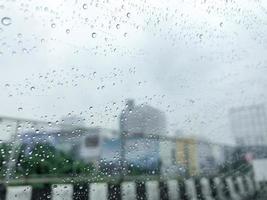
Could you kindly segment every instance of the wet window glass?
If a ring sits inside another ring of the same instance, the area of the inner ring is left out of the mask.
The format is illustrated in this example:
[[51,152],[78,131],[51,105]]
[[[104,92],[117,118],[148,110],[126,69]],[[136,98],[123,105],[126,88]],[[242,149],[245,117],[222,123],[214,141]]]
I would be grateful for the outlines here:
[[263,0],[61,0],[0,0],[0,199],[125,199],[144,199],[221,200],[266,199],[265,184],[267,180],[267,93],[267,2]]

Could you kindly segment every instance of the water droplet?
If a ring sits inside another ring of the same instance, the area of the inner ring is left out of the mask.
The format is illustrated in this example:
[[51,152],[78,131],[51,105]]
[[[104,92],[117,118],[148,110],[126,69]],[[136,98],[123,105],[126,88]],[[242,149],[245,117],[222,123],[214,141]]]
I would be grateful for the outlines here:
[[35,87],[33,85],[30,89],[33,91],[34,89],[35,91]]
[[127,33],[125,31],[124,36],[125,37],[127,37]]
[[51,25],[52,28],[55,28],[56,26],[55,22],[54,24],[53,22]]
[[69,34],[70,33],[70,29],[66,29],[66,33]]
[[83,4],[83,9],[87,9],[88,8],[87,4]]
[[120,24],[117,24],[116,27],[118,30],[120,28]]
[[127,15],[128,18],[130,18],[130,12],[128,12]]
[[223,26],[223,22],[221,22],[220,25],[221,28]]
[[1,20],[1,23],[5,26],[7,26],[11,24],[12,22],[11,18],[7,17],[3,17]]
[[20,107],[19,106],[18,111],[22,111],[23,109],[24,108]]
[[22,49],[23,53],[28,53],[28,50],[25,48]]
[[92,38],[95,38],[96,37],[96,33],[94,31],[92,34]]

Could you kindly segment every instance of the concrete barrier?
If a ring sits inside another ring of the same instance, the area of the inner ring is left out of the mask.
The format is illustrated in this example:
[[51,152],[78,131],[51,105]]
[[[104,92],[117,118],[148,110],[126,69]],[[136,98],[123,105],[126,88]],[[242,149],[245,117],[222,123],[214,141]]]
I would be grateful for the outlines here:
[[204,200],[214,200],[213,196],[212,195],[210,183],[208,179],[206,178],[201,178],[200,181],[202,196]]
[[160,200],[159,186],[159,182],[157,181],[150,181],[146,182],[146,196],[147,200]]
[[9,200],[31,200],[32,192],[32,187],[30,186],[9,186],[8,188],[7,186],[7,190],[6,199]]
[[228,199],[226,193],[224,185],[221,179],[222,178],[217,177],[215,179],[214,177],[214,182],[216,193],[216,198],[219,200],[226,200]]
[[180,200],[179,191],[179,185],[177,181],[178,180],[170,180],[167,182],[168,190],[168,194],[169,200]]
[[89,199],[92,200],[107,200],[108,198],[108,187],[107,183],[92,183],[91,185],[90,183],[89,190]]
[[121,184],[121,192],[122,200],[135,200],[136,198],[136,186],[134,182],[125,182]]
[[172,180],[156,181],[122,182],[121,184],[95,183],[55,184],[51,185],[47,184],[41,187],[21,186],[7,186],[1,185],[2,196],[0,196],[0,200],[17,200],[15,199],[24,200],[46,200],[50,199],[55,200],[115,200],[239,200],[253,198],[256,190],[252,177],[248,176],[242,177],[240,176],[235,178],[231,177],[224,179],[219,177],[212,179],[203,178],[199,179],[195,179],[191,178],[183,181]]
[[185,183],[186,197],[187,195],[188,200],[197,200],[197,194],[195,184],[194,179],[191,178],[191,179],[186,180]]
[[52,186],[52,200],[72,200],[73,198],[73,185],[69,184],[55,184],[53,185]]

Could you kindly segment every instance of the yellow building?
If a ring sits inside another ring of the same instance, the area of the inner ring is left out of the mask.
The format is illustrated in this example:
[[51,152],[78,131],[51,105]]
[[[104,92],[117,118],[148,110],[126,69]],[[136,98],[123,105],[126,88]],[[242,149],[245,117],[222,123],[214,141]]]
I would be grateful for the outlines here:
[[194,138],[180,138],[176,140],[176,157],[177,163],[185,168],[187,172],[187,175],[191,176],[195,176],[199,174],[198,157],[198,147],[197,140]]
[[226,160],[231,155],[232,147],[227,145],[210,142],[204,138],[200,138],[196,136],[189,136],[187,137],[182,137],[176,138],[176,162],[178,166],[183,168],[187,176],[210,175],[216,174],[218,172],[219,168]]

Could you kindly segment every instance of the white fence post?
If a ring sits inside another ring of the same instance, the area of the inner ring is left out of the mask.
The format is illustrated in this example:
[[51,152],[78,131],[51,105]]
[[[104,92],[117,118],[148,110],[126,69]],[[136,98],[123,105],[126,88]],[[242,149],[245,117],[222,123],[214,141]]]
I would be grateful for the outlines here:
[[123,182],[121,185],[121,191],[122,199],[125,200],[136,200],[136,184],[133,182]]
[[91,183],[89,187],[89,199],[92,200],[107,200],[108,196],[108,191],[107,184],[105,183]]
[[197,200],[197,194],[194,180],[193,179],[189,179],[185,181],[185,186],[186,194],[189,200]]
[[159,186],[159,182],[157,181],[147,181],[145,187],[146,185],[146,192],[147,200],[158,200],[160,199]]
[[52,200],[63,200],[61,199],[68,200],[72,200],[73,194],[73,185],[69,184],[56,184],[52,185]]
[[178,200],[180,199],[179,194],[179,186],[177,181],[175,180],[170,180],[168,181],[167,182],[168,190],[168,194],[169,200]]
[[200,183],[201,189],[202,195],[203,193],[203,198],[206,200],[213,200],[210,183],[208,179],[206,178],[201,178]]
[[9,186],[8,185],[7,190],[6,200],[31,200],[32,192],[32,187],[30,186]]
[[214,183],[216,191],[217,197],[219,200],[225,200],[227,199],[224,192],[224,186],[222,182],[221,178],[217,177],[215,178],[214,179]]

